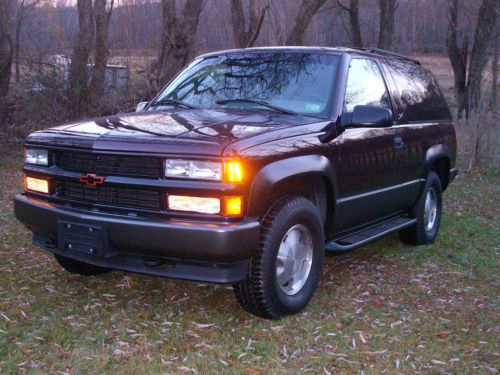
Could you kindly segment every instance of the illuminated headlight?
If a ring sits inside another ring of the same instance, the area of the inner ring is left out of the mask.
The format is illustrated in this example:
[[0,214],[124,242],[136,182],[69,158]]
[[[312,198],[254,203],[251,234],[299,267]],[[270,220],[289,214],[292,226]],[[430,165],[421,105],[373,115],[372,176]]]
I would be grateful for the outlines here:
[[25,152],[25,158],[24,160],[26,164],[31,164],[48,166],[48,152],[47,150],[35,149],[26,149]]
[[167,178],[177,178],[194,179],[218,181],[222,181],[222,163],[218,162],[192,160],[172,159],[167,159],[165,165],[165,174]]

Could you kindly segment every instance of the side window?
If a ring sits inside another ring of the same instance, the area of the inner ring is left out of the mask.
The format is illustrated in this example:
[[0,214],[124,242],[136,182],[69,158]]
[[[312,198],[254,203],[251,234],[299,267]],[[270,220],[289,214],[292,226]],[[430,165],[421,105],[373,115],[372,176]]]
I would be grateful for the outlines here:
[[408,122],[412,122],[450,119],[451,116],[447,105],[432,74],[427,70],[418,65],[411,63],[404,63],[393,60],[387,60],[385,64],[394,81],[401,104],[401,108],[398,109],[398,117],[403,123]]
[[368,105],[386,108],[390,108],[389,96],[380,70],[375,61],[371,60],[355,58],[350,61],[344,105],[344,112],[351,113],[356,105]]

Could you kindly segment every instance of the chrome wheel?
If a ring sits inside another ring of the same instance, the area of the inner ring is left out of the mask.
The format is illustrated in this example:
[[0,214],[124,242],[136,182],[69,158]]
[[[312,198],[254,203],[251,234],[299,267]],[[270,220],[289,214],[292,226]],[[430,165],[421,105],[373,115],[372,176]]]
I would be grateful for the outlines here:
[[435,190],[431,187],[428,191],[425,199],[424,212],[424,223],[426,231],[431,231],[433,228],[436,221],[437,215],[437,195]]
[[276,269],[276,277],[281,290],[288,295],[293,295],[299,292],[306,282],[311,269],[313,253],[313,243],[310,231],[303,224],[296,224],[289,229],[282,239],[277,256]]

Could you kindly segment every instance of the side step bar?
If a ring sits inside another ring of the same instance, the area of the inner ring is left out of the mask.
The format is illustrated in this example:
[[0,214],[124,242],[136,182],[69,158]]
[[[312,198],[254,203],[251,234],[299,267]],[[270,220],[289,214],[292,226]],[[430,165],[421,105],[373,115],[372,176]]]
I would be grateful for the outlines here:
[[382,237],[390,233],[397,231],[415,224],[417,220],[413,218],[403,217],[397,217],[372,225],[373,226],[363,228],[356,232],[348,234],[342,237],[337,238],[325,244],[325,249],[329,252],[342,252],[350,250]]

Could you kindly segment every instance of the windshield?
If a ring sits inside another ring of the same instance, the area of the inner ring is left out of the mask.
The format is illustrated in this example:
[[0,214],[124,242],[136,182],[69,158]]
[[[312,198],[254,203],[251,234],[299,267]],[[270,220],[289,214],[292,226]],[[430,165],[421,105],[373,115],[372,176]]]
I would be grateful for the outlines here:
[[233,53],[225,55],[212,56],[195,60],[165,89],[153,104],[151,108],[157,109],[162,106],[178,106],[182,105],[208,109],[235,108],[254,109],[270,111],[282,110],[282,113],[327,116],[331,100],[333,84],[339,59],[338,55],[307,53]]

